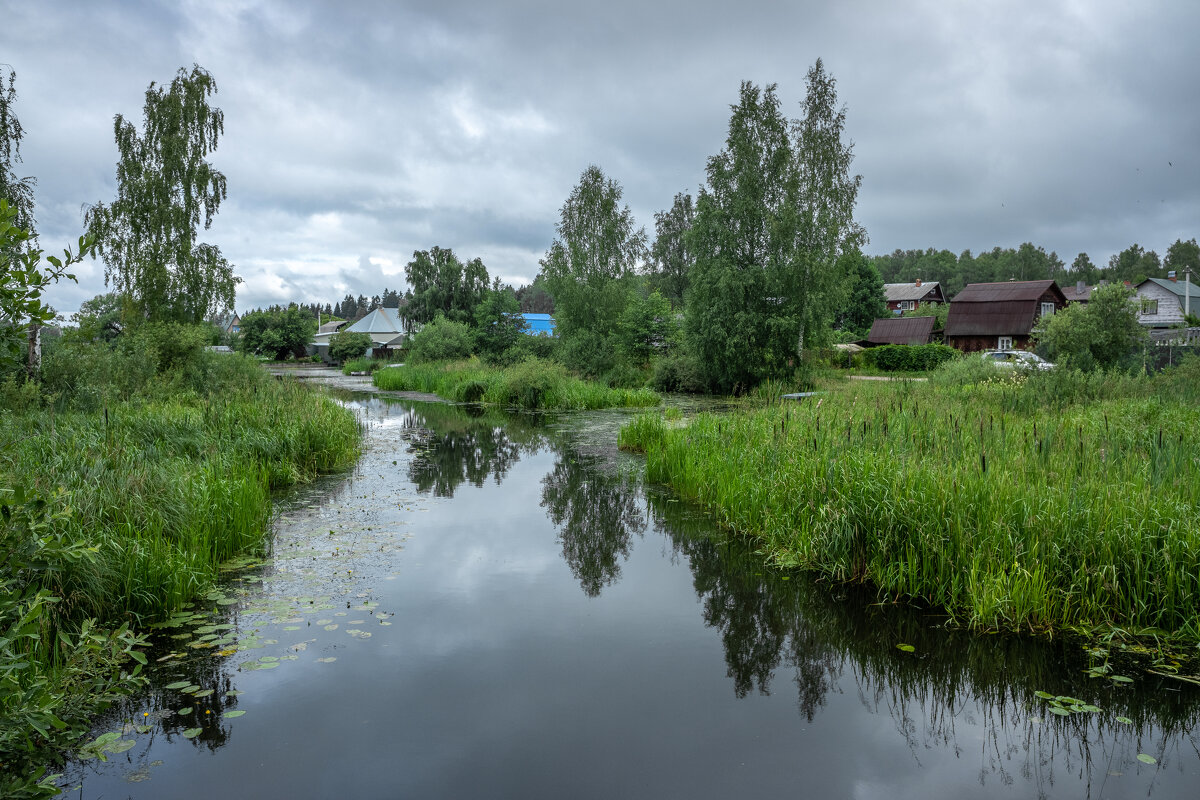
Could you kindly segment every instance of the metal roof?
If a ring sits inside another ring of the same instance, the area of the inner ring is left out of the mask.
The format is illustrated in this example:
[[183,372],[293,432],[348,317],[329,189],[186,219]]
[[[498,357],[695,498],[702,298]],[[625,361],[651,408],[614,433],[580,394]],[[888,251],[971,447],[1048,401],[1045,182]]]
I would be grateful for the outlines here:
[[[918,301],[927,296],[931,292],[939,289],[939,281],[922,282],[919,286],[915,283],[894,283],[884,284],[885,297],[887,302],[895,302],[911,300]],[[936,293],[941,294],[940,290]]]
[[1156,278],[1148,278],[1137,286],[1139,288],[1147,283],[1151,282],[1173,293],[1182,299],[1185,295],[1185,286],[1191,298],[1200,298],[1200,288],[1188,281],[1172,281],[1168,279]]
[[347,320],[337,320],[335,321],[327,322],[320,325],[317,333],[318,335],[327,333],[331,334],[337,331],[342,326],[347,324]]
[[991,283],[973,283],[968,285],[953,298],[952,303],[973,302],[1021,301],[1037,301],[1050,287],[1055,287],[1059,295],[1062,294],[1053,280],[1039,280],[1037,281],[1015,281]]
[[403,330],[398,308],[391,308],[381,307],[372,311],[364,317],[346,329],[350,332],[362,332],[376,334],[391,332],[400,334]]
[[874,321],[866,340],[872,344],[925,344],[929,342],[936,318],[931,316],[913,317],[881,318]]

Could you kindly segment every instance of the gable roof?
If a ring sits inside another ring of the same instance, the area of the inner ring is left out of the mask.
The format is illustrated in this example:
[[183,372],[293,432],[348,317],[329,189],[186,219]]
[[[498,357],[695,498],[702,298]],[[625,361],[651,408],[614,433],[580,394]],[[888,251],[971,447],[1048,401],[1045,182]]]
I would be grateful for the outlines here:
[[915,283],[889,283],[884,285],[885,298],[887,302],[895,302],[911,300],[917,302],[939,287],[939,281],[922,282],[919,286]]
[[1148,278],[1136,287],[1139,289],[1147,283],[1153,283],[1160,287],[1173,293],[1182,299],[1185,295],[1185,286],[1191,298],[1196,298],[1200,299],[1200,288],[1188,281],[1172,281],[1168,279],[1156,278]]
[[901,317],[875,319],[866,340],[872,344],[928,344],[937,318],[930,316],[920,317]]
[[391,308],[381,307],[375,309],[346,329],[350,332],[379,333],[400,333],[403,329],[398,308]]
[[320,325],[317,333],[320,334],[333,333],[339,330],[339,328],[347,324],[347,320],[337,320],[324,323]]
[[990,283],[975,283],[969,284],[953,298],[952,303],[1012,301],[1037,301],[1049,288],[1054,287],[1058,294],[1063,295],[1054,280],[1039,280],[1037,281],[1014,281]]
[[1085,285],[1081,288],[1075,285],[1061,287],[1065,299],[1069,302],[1089,302],[1092,292],[1097,287]]

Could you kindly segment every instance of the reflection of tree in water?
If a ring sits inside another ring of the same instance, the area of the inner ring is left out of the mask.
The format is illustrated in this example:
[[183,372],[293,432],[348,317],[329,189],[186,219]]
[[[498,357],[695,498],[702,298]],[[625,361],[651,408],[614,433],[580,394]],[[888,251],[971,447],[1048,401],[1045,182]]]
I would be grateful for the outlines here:
[[604,586],[611,585],[620,575],[620,561],[628,558],[632,535],[641,535],[645,527],[645,518],[640,506],[637,488],[627,479],[597,469],[593,460],[564,450],[550,475],[543,479],[542,505],[559,531],[563,557],[588,597],[597,597]]
[[[1088,780],[1087,797],[1099,793],[1090,778],[1130,767],[1139,751],[1151,753],[1186,770],[1200,755],[1200,744],[1192,731],[1200,721],[1200,693],[1177,683],[1142,680],[1130,688],[1083,676],[1088,658],[1078,644],[1005,635],[983,635],[930,624],[931,611],[904,604],[881,604],[871,589],[825,585],[799,574],[789,580],[766,566],[749,544],[714,534],[711,521],[680,503],[650,492],[647,500],[656,527],[671,538],[675,552],[689,563],[706,622],[720,632],[734,692],[740,698],[755,690],[766,694],[778,668],[793,668],[800,714],[812,721],[831,692],[841,692],[846,678],[853,679],[861,703],[872,712],[888,716],[918,762],[924,749],[949,748],[958,756],[969,756],[958,745],[956,723],[967,722],[974,740],[980,727],[986,732],[979,754],[981,784],[990,777],[1007,785],[1019,778],[1033,783],[1040,795],[1054,787],[1056,766],[1066,778]],[[1105,713],[1054,717],[1036,691],[1080,697],[1101,707]],[[916,653],[898,651],[899,642],[914,645]],[[1132,725],[1115,722],[1116,716],[1130,717]]]
[[404,426],[413,430],[410,436],[411,446],[417,456],[409,463],[408,476],[420,492],[430,492],[439,497],[452,497],[458,486],[465,482],[479,487],[491,476],[498,485],[522,455],[534,451],[543,444],[544,437],[538,428],[529,422],[492,410],[477,407],[430,403],[422,405],[404,420]]

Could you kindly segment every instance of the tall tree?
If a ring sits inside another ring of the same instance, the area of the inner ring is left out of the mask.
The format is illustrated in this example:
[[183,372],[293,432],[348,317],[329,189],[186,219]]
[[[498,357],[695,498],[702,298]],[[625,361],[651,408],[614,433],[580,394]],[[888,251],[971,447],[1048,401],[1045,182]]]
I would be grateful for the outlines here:
[[478,257],[465,264],[458,259],[450,248],[434,247],[428,251],[415,251],[412,259],[405,267],[406,278],[413,294],[405,313],[416,323],[427,324],[440,314],[452,321],[474,324],[474,310],[487,293],[489,280],[486,268]]
[[113,123],[120,159],[117,164],[117,197],[110,205],[96,204],[84,215],[90,233],[96,237],[96,252],[106,263],[106,281],[127,296],[138,319],[199,322],[211,315],[232,308],[239,279],[217,246],[197,242],[197,230],[202,220],[208,230],[226,194],[226,178],[206,160],[223,132],[223,112],[208,102],[218,89],[212,75],[195,64],[189,72],[181,67],[168,88],[151,83],[145,95],[143,129],[141,133],[119,113]]
[[1168,249],[1162,266],[1168,270],[1175,270],[1178,274],[1178,279],[1182,279],[1184,269],[1190,269],[1193,281],[1200,272],[1200,246],[1195,238],[1185,241],[1178,239]]
[[852,250],[838,259],[838,271],[844,285],[847,289],[844,302],[840,305],[834,320],[835,328],[864,338],[870,330],[874,320],[888,315],[882,279],[872,262],[856,250]]
[[675,196],[671,209],[655,213],[656,237],[650,251],[650,259],[653,282],[657,289],[676,307],[681,306],[688,284],[688,278],[694,259],[691,247],[687,237],[694,221],[695,213],[691,194],[680,193]]
[[18,177],[13,166],[21,162],[20,147],[24,132],[12,106],[16,100],[15,81],[16,73],[9,67],[6,86],[4,72],[0,68],[0,199],[7,199],[9,206],[16,213],[8,223],[27,234],[21,241],[21,246],[26,249],[32,249],[36,243],[37,235],[33,213],[34,201],[33,188],[37,180],[32,177]]
[[564,357],[574,367],[595,375],[611,367],[615,344],[611,339],[627,301],[629,282],[647,256],[645,229],[637,228],[629,206],[621,206],[623,190],[618,182],[605,176],[598,166],[587,167],[561,209],[556,238],[541,263],[545,283],[555,301],[556,331],[564,345]]
[[838,299],[836,259],[866,239],[852,215],[862,177],[849,175],[853,146],[842,142],[846,112],[837,106],[835,84],[819,60],[809,71],[804,118],[790,121],[782,113],[774,84],[762,91],[749,82],[742,83],[739,103],[733,107],[725,149],[708,160],[706,185],[701,190],[691,236],[696,258],[686,312],[688,338],[712,388],[726,391],[755,384],[767,376],[784,372],[808,343],[827,333]]

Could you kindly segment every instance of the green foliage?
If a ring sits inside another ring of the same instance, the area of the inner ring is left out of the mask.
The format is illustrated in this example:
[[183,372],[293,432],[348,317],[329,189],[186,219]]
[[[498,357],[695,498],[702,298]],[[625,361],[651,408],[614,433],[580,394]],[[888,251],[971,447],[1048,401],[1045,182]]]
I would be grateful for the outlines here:
[[1149,276],[1161,277],[1162,267],[1159,257],[1154,250],[1146,251],[1137,243],[1110,257],[1108,268],[1105,272],[1105,278],[1119,284],[1129,280],[1135,286]]
[[251,312],[242,317],[239,347],[243,352],[267,356],[275,360],[284,360],[290,357],[299,358],[305,355],[307,346],[311,341],[318,328],[316,320],[296,304],[292,304],[286,309]]
[[497,278],[490,290],[476,307],[474,313],[476,348],[481,356],[491,361],[503,359],[503,354],[516,347],[525,334],[528,327],[520,311],[520,305],[515,292],[511,287],[501,287]]
[[1179,239],[1168,248],[1163,264],[1163,270],[1175,270],[1178,274],[1177,278],[1182,279],[1184,270],[1190,269],[1193,277],[1200,273],[1200,246],[1195,237],[1186,241]]
[[[14,218],[10,220],[14,226],[28,232],[28,241],[31,245],[37,238],[33,213],[34,207],[34,195],[33,190],[36,180],[32,177],[18,177],[14,169],[15,164],[21,162],[20,144],[24,134],[22,126],[12,107],[16,100],[15,83],[15,71],[3,64],[8,70],[8,81],[5,87],[3,71],[0,69],[0,200],[6,200],[16,213]],[[0,244],[0,260],[8,260],[10,251],[8,245]]]
[[[920,383],[853,384],[829,388],[821,402],[694,417],[685,428],[673,428],[660,419],[643,418],[620,433],[622,447],[647,451],[647,478],[669,484],[681,496],[711,509],[729,530],[755,537],[763,552],[778,566],[807,568],[836,580],[873,582],[885,596],[920,598],[972,626],[1010,629],[1153,628],[1195,641],[1200,639],[1200,485],[1195,478],[1198,424],[1196,369],[1186,376],[1157,378],[1075,373],[1065,378],[1054,371],[952,388]],[[1104,398],[1045,405],[1056,381],[1079,387],[1081,398],[1098,388]]]
[[885,298],[883,280],[870,260],[854,249],[842,255],[837,262],[837,269],[845,290],[843,301],[834,317],[834,326],[839,330],[852,333],[855,338],[866,338],[875,319],[887,317],[889,313]]
[[223,111],[209,105],[209,97],[218,90],[212,75],[195,64],[190,72],[181,67],[168,88],[150,84],[145,96],[143,132],[118,113],[113,126],[120,157],[117,166],[117,196],[109,206],[99,202],[85,213],[88,230],[97,240],[95,255],[103,256],[106,266],[106,281],[128,297],[134,311],[131,319],[196,323],[233,306],[238,277],[217,247],[195,241],[202,215],[207,230],[226,195],[226,178],[206,160],[223,132]]
[[415,363],[466,358],[472,354],[475,344],[475,337],[472,331],[465,323],[450,320],[442,316],[438,316],[409,339],[409,360]]
[[1072,304],[1052,315],[1043,317],[1033,333],[1039,347],[1051,361],[1066,362],[1085,371],[1096,368],[1131,367],[1137,362],[1138,349],[1146,339],[1145,329],[1137,322],[1137,310],[1132,291],[1118,283],[1095,288],[1087,304]]
[[573,378],[561,364],[537,359],[529,359],[505,368],[488,367],[475,358],[466,361],[417,364],[409,364],[376,372],[373,378],[375,385],[384,390],[430,392],[455,402],[482,402],[530,410],[579,410],[613,407],[658,405],[660,397],[648,389],[615,389]]
[[681,307],[688,285],[689,275],[695,259],[688,235],[694,221],[695,213],[691,195],[679,192],[675,197],[671,209],[655,213],[656,239],[650,250],[651,282],[662,295],[668,299],[673,307]]
[[667,354],[679,344],[680,332],[676,317],[669,301],[655,289],[648,294],[635,290],[622,315],[615,335],[619,352],[629,364],[640,369],[648,365],[654,356]]
[[682,348],[660,358],[654,362],[650,384],[653,389],[660,392],[702,393],[705,389],[703,372],[693,358],[685,349]]
[[867,349],[863,354],[865,361],[871,365],[883,371],[927,371],[935,369],[942,365],[959,357],[959,352],[954,348],[940,344],[933,343],[922,345],[886,345]]
[[563,206],[556,229],[557,237],[541,263],[545,283],[555,300],[556,334],[562,341],[560,356],[566,364],[588,375],[600,375],[612,368],[615,343],[610,341],[627,303],[629,288],[637,268],[646,258],[646,233],[636,228],[629,206],[621,207],[622,188],[616,181],[605,177],[598,166],[588,166]]
[[488,273],[481,260],[476,258],[464,264],[455,256],[452,250],[435,247],[428,251],[415,251],[412,260],[405,267],[406,278],[413,294],[404,310],[405,314],[419,325],[431,322],[440,315],[451,321],[467,324],[473,324],[475,309],[488,293]]
[[332,335],[329,341],[329,357],[335,361],[341,362],[361,358],[372,346],[373,342],[369,334],[364,332],[355,332],[343,330]]
[[748,387],[768,377],[788,373],[807,343],[813,347],[826,337],[840,291],[836,261],[840,254],[856,246],[864,236],[852,217],[861,177],[849,175],[853,149],[841,141],[846,115],[837,105],[834,83],[819,60],[809,72],[804,118],[790,122],[783,114],[773,84],[762,91],[748,82],[742,83],[739,102],[733,109],[725,149],[708,160],[706,187],[702,187],[690,236],[696,259],[688,299],[686,326],[689,340],[710,386],[723,392]]
[[348,375],[355,373],[372,373],[392,362],[382,359],[373,359],[359,358],[345,361],[342,365],[342,370],[343,374]]
[[82,303],[79,310],[72,319],[78,330],[78,335],[87,341],[100,341],[111,342],[123,331],[124,298],[119,294],[112,291],[94,297]]
[[16,208],[10,207],[7,200],[0,198],[0,331],[0,375],[9,372],[19,364],[25,335],[31,325],[42,325],[54,319],[54,311],[42,301],[42,294],[48,286],[63,278],[74,281],[76,276],[66,271],[74,264],[81,260],[91,245],[90,239],[79,238],[77,253],[65,250],[62,257],[48,256],[44,267],[41,262],[42,250],[28,247],[29,232],[14,225],[19,213]]

